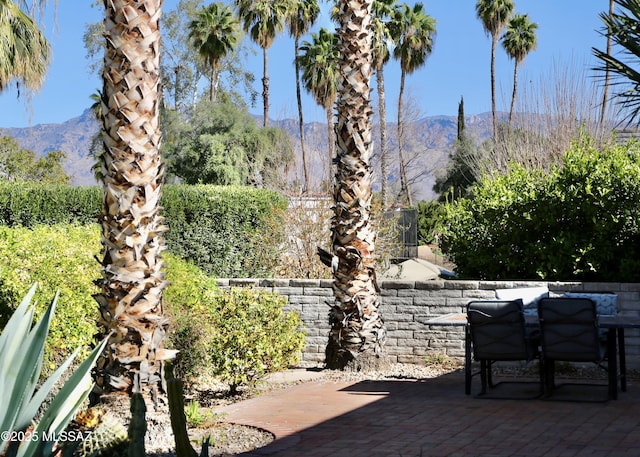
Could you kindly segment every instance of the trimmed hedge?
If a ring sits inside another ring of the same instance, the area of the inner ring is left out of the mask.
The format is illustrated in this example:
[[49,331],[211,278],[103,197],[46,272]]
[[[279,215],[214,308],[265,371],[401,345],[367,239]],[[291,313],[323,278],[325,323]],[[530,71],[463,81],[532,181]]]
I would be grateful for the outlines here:
[[[287,199],[277,192],[245,187],[196,185],[165,185],[161,202],[163,209],[162,213],[169,228],[166,238],[169,251],[196,264],[206,272],[219,277],[247,277],[267,275],[271,267],[276,264],[277,252],[264,249],[263,239],[279,239],[280,235],[273,234],[263,235],[276,227],[283,229],[283,223],[275,224],[269,220],[287,206]],[[101,210],[102,189],[98,186],[88,187],[55,186],[30,183],[0,183],[0,225],[11,227],[21,226],[30,227],[72,222],[82,224],[97,223]]]

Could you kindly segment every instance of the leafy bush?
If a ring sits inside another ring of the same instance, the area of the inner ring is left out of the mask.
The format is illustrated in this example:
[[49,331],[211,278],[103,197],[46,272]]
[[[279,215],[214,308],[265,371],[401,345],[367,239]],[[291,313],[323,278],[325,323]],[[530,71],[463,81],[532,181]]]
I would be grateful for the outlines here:
[[[246,187],[168,185],[163,188],[162,213],[170,230],[166,236],[168,249],[177,256],[190,260],[209,273],[221,277],[253,277],[270,275],[279,256],[274,244],[263,240],[281,239],[284,228],[281,217],[287,205],[287,198],[276,192]],[[74,187],[45,185],[30,183],[13,183],[9,185],[0,183],[0,226],[14,227],[18,226],[31,227],[72,222],[87,225],[97,222],[101,209],[101,187]]]
[[200,375],[213,375],[227,381],[234,392],[241,385],[251,384],[269,373],[283,369],[298,362],[305,340],[298,313],[285,312],[286,299],[280,295],[252,289],[235,289],[220,292],[212,278],[205,275],[194,266],[182,263],[171,270],[170,280],[173,284],[166,291],[165,300],[173,319],[170,337],[173,348],[181,350],[174,364],[176,372],[187,379],[193,379]]
[[460,200],[447,206],[447,228],[442,247],[458,268],[458,272],[461,276],[494,279],[526,279],[612,281],[631,282],[637,280],[637,271],[640,266],[640,188],[640,144],[633,142],[626,145],[608,146],[599,151],[588,137],[574,142],[563,158],[563,166],[554,168],[548,173],[527,170],[515,164],[507,175],[486,177],[474,188],[472,197]]
[[100,253],[99,229],[97,225],[86,226],[58,224],[54,226],[38,226],[31,229],[20,227],[14,228],[0,227],[0,328],[4,327],[13,311],[13,307],[26,292],[33,283],[37,282],[39,286],[36,296],[37,305],[36,312],[38,317],[43,314],[48,298],[59,292],[60,300],[64,305],[57,310],[56,319],[51,325],[46,347],[44,373],[61,363],[76,347],[92,345],[97,331],[98,307],[92,296],[99,289],[91,282],[100,276],[100,266],[94,257]]
[[439,234],[442,232],[443,228],[445,212],[443,204],[436,201],[420,201],[417,206],[418,216],[418,245],[434,244],[438,243]]

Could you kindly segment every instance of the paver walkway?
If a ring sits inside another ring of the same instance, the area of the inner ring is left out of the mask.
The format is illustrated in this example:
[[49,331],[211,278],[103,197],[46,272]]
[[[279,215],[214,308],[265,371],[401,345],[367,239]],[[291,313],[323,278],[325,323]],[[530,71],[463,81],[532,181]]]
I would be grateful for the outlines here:
[[216,410],[229,421],[263,428],[275,434],[276,439],[272,444],[241,456],[319,457],[323,456],[346,457],[431,457],[503,457],[507,456],[534,457],[578,456],[583,457],[640,457],[640,383],[630,381],[627,392],[620,392],[618,400],[599,403],[582,403],[561,401],[529,400],[480,399],[464,395],[463,376],[458,372],[432,379],[349,382],[313,381],[279,390]]

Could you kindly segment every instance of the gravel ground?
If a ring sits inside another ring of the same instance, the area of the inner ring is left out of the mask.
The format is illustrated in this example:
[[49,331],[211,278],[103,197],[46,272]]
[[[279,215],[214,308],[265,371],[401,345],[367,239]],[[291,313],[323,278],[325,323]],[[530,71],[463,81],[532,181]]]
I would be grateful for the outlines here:
[[[213,408],[253,397],[262,393],[279,389],[304,382],[309,382],[304,375],[299,380],[294,376],[286,376],[284,382],[281,376],[265,380],[255,391],[242,393],[238,396],[231,398],[224,395],[224,386],[210,382],[207,386],[190,386],[187,390],[187,402],[196,400],[201,407],[203,422],[198,428],[190,428],[189,433],[194,448],[199,455],[203,440],[209,436],[209,457],[229,457],[264,446],[273,441],[273,435],[267,431],[242,425],[226,423],[223,417],[213,417],[209,411]],[[322,369],[316,366],[307,366],[302,368],[313,371],[313,380],[336,380],[353,381],[391,379],[423,379],[433,377],[461,367],[449,364],[439,364],[431,367],[406,364],[394,364],[384,371],[354,372],[344,372]],[[167,410],[154,411],[147,401],[147,432],[145,438],[145,447],[148,456],[161,457],[175,457],[173,434]],[[107,398],[102,408],[127,425],[129,414],[128,399]]]

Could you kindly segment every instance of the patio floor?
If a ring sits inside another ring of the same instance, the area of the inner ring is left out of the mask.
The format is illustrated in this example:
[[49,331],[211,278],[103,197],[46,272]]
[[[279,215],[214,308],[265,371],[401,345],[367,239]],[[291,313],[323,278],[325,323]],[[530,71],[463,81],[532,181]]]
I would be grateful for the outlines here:
[[[314,457],[328,456],[343,457],[430,457],[499,457],[612,456],[619,457],[640,455],[640,383],[634,379],[629,379],[627,392],[619,392],[618,400],[595,403],[539,400],[480,399],[464,395],[464,379],[461,371],[431,379],[348,382],[318,380],[296,385],[215,410],[226,415],[224,420],[263,428],[275,434],[276,440],[268,446],[241,455],[247,457],[253,456]],[[474,379],[474,390],[479,386]]]

